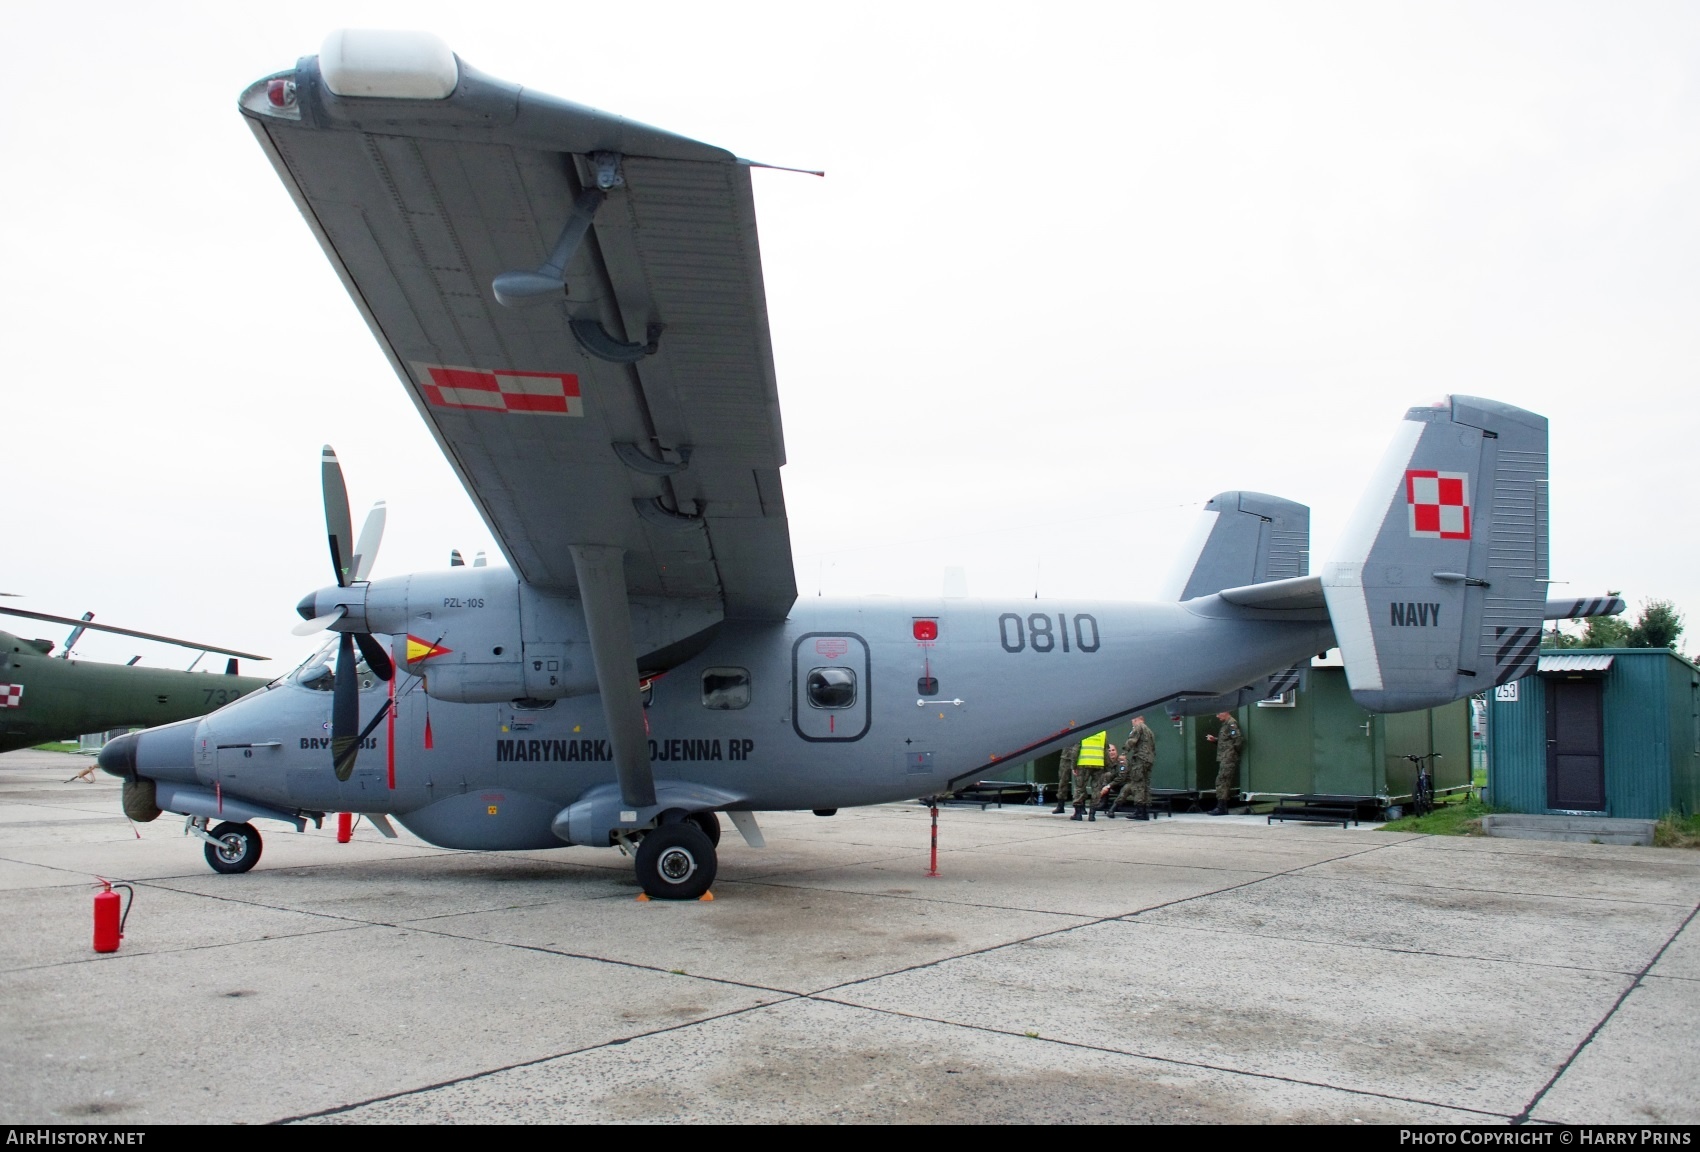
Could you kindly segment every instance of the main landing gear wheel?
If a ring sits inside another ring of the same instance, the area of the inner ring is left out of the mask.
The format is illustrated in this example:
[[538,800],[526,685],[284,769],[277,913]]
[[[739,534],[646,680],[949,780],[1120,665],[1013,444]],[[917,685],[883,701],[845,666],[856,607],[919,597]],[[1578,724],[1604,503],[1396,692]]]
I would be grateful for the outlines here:
[[721,826],[717,815],[711,811],[689,813],[686,819],[701,829],[708,838],[712,846],[717,848],[721,838]]
[[217,872],[227,874],[243,873],[251,869],[261,857],[262,844],[260,835],[251,824],[226,822],[213,827],[210,834],[219,844],[206,843],[204,847],[206,861]]
[[717,860],[714,846],[695,821],[687,820],[678,823],[661,825],[645,834],[636,852],[635,869],[637,878],[645,893],[654,899],[688,900],[698,898],[708,891],[716,875]]

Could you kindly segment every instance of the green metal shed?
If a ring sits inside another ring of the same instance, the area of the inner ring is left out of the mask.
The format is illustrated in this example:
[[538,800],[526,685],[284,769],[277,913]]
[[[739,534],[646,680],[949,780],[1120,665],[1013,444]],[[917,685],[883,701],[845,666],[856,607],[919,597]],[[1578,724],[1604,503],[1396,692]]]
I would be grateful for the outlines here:
[[1668,649],[1570,649],[1542,653],[1536,674],[1494,689],[1489,707],[1488,802],[1508,811],[1656,819],[1673,810],[1687,816],[1700,809],[1700,668]]
[[1471,783],[1470,709],[1468,700],[1458,700],[1428,711],[1380,714],[1367,712],[1352,699],[1343,668],[1335,652],[1312,662],[1304,689],[1239,711],[1246,742],[1240,769],[1240,791],[1251,802],[1306,795],[1354,798],[1387,810],[1407,803],[1415,786],[1416,765],[1405,756],[1439,753],[1431,769],[1436,795],[1467,789]]
[[[1468,699],[1430,710],[1395,714],[1371,714],[1353,702],[1337,652],[1313,660],[1303,689],[1234,711],[1247,738],[1238,774],[1241,802],[1260,803],[1296,796],[1319,795],[1356,798],[1363,807],[1395,808],[1408,801],[1415,782],[1415,766],[1403,757],[1439,752],[1432,769],[1436,794],[1464,790],[1471,785],[1471,713]],[[1152,776],[1153,790],[1210,799],[1217,775],[1215,745],[1207,739],[1220,725],[1214,715],[1171,718],[1160,708],[1144,715],[1155,736],[1157,757]],[[1057,780],[1058,755],[1054,753],[1000,777],[1051,785]],[[1129,722],[1110,726],[1109,738],[1120,746],[1129,737]]]

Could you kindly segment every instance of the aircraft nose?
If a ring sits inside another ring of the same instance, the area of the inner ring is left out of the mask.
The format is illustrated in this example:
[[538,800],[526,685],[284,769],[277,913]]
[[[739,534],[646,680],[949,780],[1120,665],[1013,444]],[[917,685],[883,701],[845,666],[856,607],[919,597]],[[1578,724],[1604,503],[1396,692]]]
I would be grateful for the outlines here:
[[191,782],[195,779],[194,754],[196,731],[203,721],[197,718],[139,732],[127,733],[107,743],[97,757],[97,762],[104,772],[129,780],[141,777],[168,781]]
[[131,780],[135,779],[136,754],[140,733],[127,733],[106,743],[97,756],[97,762],[100,768],[109,774]]

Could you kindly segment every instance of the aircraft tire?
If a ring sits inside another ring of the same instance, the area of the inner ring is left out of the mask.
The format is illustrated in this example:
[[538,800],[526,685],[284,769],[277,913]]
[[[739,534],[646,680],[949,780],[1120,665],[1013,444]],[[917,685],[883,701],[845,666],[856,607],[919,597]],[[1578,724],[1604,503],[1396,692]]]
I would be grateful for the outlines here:
[[243,873],[251,869],[261,857],[262,843],[260,835],[251,824],[244,823],[224,822],[213,828],[209,834],[223,843],[218,847],[210,843],[204,845],[204,853],[207,861],[214,871],[225,874]]
[[688,814],[686,819],[701,829],[708,838],[711,844],[717,849],[721,836],[721,825],[717,815],[712,811],[702,811]]
[[156,781],[140,777],[134,780],[128,780],[123,783],[121,791],[122,809],[127,818],[136,823],[150,822],[162,814],[156,802]]
[[678,823],[662,825],[645,833],[636,853],[635,870],[639,884],[651,899],[687,900],[700,898],[711,886],[717,871],[716,848],[695,821],[687,820]]

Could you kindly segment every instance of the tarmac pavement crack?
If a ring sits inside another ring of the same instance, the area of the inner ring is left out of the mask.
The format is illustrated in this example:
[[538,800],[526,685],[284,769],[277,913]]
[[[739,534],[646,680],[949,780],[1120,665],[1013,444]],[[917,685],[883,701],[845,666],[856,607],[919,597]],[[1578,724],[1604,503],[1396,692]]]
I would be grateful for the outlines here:
[[793,994],[786,994],[782,1000],[771,1003],[750,1005],[675,1024],[541,1056],[485,1069],[440,1081],[309,1112],[278,1118],[268,1122],[274,1125],[297,1123],[344,1114],[361,1108],[474,1082],[504,1073],[537,1066],[627,1044],[633,1041],[679,1032],[754,1012],[768,1010],[779,1004],[803,998]]
[[1553,1088],[1617,1012],[1635,990],[1643,986],[1650,971],[1700,911],[1700,904],[1696,904],[1683,920],[1658,949],[1600,1019],[1590,1030],[1544,1085],[1534,1095],[1522,1111],[1513,1118],[1514,1125],[1529,1122],[1535,1109],[1548,1092]]

